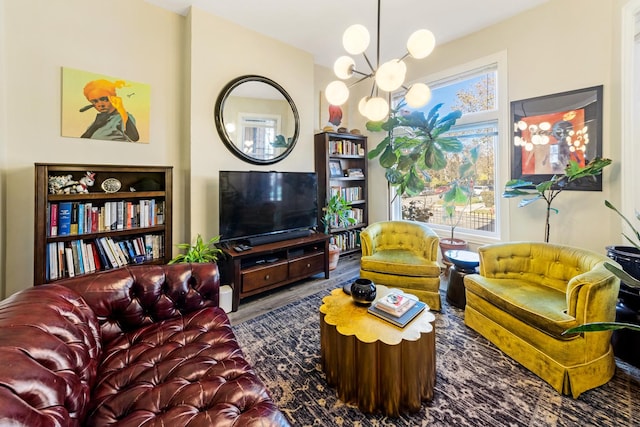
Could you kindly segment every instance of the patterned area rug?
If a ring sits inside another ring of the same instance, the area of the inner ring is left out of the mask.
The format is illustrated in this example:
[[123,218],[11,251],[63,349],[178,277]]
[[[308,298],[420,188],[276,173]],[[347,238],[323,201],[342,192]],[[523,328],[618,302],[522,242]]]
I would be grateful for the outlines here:
[[436,315],[437,374],[434,400],[424,403],[418,413],[392,418],[377,414],[363,414],[354,405],[346,404],[338,399],[335,390],[328,386],[320,365],[319,334],[319,307],[323,298],[331,291],[325,290],[233,327],[242,348],[281,409],[293,426],[599,426],[640,426],[640,370],[619,360],[614,378],[605,385],[582,394],[577,400],[560,395],[546,383],[506,356],[485,339],[463,324],[464,311],[447,305],[443,295],[444,310]]

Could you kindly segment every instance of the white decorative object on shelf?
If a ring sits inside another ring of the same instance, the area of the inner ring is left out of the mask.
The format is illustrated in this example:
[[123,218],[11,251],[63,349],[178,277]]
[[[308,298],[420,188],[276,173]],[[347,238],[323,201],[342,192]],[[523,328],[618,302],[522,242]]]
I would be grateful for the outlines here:
[[107,193],[114,193],[119,191],[121,187],[121,182],[118,180],[114,178],[109,178],[102,182],[101,188]]

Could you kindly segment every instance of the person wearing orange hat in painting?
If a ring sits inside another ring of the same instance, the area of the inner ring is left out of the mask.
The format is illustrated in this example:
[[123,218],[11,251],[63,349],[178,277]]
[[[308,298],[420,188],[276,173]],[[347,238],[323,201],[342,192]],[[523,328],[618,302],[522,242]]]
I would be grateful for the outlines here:
[[113,82],[102,79],[89,82],[84,88],[84,95],[91,104],[80,109],[81,113],[94,107],[98,112],[94,121],[80,137],[85,138],[134,142],[139,140],[139,134],[136,127],[135,118],[125,110],[122,99],[116,93],[116,89],[120,88],[126,85],[125,81],[119,81]]

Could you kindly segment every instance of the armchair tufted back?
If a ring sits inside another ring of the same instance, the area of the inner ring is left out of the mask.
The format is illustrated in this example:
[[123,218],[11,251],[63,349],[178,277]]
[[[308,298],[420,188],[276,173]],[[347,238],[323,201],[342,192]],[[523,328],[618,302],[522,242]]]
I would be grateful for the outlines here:
[[[81,276],[58,282],[80,294],[97,316],[101,331],[103,343],[107,343],[124,333],[138,329],[143,326],[197,310],[201,308],[219,305],[219,275],[217,265],[212,263],[193,264],[153,265],[135,266],[85,276]],[[104,280],[103,275],[108,275],[108,279]]]
[[433,261],[437,259],[438,244],[439,240],[437,234],[429,227],[426,224],[412,221],[384,221],[371,224],[361,232],[362,255],[367,256],[371,255],[377,251],[388,250],[408,250],[423,258]]
[[598,265],[610,260],[604,256],[587,250],[561,245],[538,242],[508,242],[510,243],[494,244],[480,247],[478,251],[480,258],[480,274],[486,277],[522,279],[546,285],[563,293],[567,291],[567,284],[572,278],[592,270]]
[[92,388],[96,381],[97,366],[100,360],[102,348],[100,340],[99,326],[95,315],[78,294],[62,286],[49,284],[23,290],[0,302],[0,409],[0,425],[49,426],[78,426],[85,417]]

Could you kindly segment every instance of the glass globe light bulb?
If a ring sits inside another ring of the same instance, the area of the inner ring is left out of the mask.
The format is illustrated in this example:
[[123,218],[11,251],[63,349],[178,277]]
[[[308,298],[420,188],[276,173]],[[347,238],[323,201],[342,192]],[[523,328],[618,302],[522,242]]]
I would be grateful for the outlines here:
[[383,63],[378,69],[375,74],[375,80],[378,87],[382,90],[388,92],[394,91],[401,87],[404,81],[406,73],[406,65],[401,61],[395,59]]
[[425,105],[430,101],[431,97],[431,91],[427,84],[421,83],[417,83],[412,85],[405,95],[405,99],[408,105],[413,108],[417,108],[421,107]]
[[527,142],[526,144],[525,142],[525,150],[528,151],[532,151],[534,147],[532,143],[531,142]]
[[335,61],[333,69],[336,76],[341,79],[348,79],[353,75],[353,71],[355,67],[355,61],[351,57],[347,56],[341,56]]
[[368,30],[363,25],[355,24],[346,29],[343,35],[343,46],[348,53],[355,55],[362,53],[366,50],[370,42],[370,36]]
[[362,98],[361,99],[358,104],[358,111],[359,111],[361,115],[366,117],[366,105],[368,101],[370,98],[367,96],[366,96]]
[[522,120],[521,120],[517,122],[517,126],[519,130],[526,130],[528,126],[526,122]]
[[366,104],[365,110],[366,114],[364,115],[372,121],[381,121],[386,117],[389,112],[389,106],[386,100],[380,97],[375,97],[369,99]]
[[433,51],[436,42],[435,37],[431,31],[424,29],[415,31],[410,37],[407,42],[407,49],[411,56],[416,59],[421,59],[426,57]]
[[325,90],[325,96],[328,102],[332,105],[338,106],[344,104],[347,100],[349,96],[349,90],[344,82],[339,80],[337,80],[328,84]]

